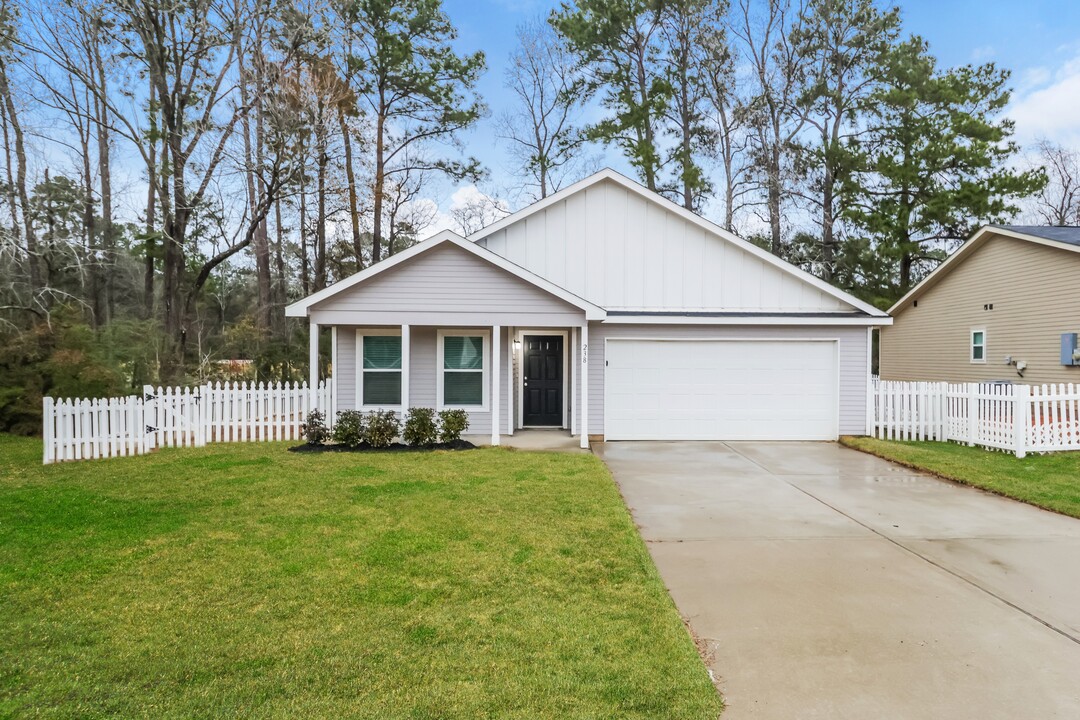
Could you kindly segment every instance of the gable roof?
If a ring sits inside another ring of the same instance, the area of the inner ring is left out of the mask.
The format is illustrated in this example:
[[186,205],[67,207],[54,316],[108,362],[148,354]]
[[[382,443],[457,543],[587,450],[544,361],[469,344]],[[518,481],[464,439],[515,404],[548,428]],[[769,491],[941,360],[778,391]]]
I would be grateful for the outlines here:
[[910,306],[910,302],[938,283],[969,256],[994,236],[1013,239],[1056,248],[1067,251],[1080,252],[1080,227],[1028,226],[1001,226],[989,225],[981,228],[958,249],[892,306],[889,310],[889,314],[894,314]]
[[502,219],[469,236],[469,240],[475,243],[552,206],[590,187],[606,181],[614,183],[628,191],[676,215],[697,227],[731,244],[762,261],[871,317],[888,318],[887,313],[847,293],[787,262],[767,251],[727,231],[710,221],[665,198],[610,168],[606,168]]
[[377,263],[334,284],[287,306],[285,310],[286,317],[306,317],[313,306],[328,299],[373,277],[404,263],[410,259],[446,244],[451,244],[509,273],[582,310],[588,320],[603,320],[607,313],[601,308],[577,296],[541,277],[480,246],[468,241],[452,231],[446,230],[405,250]]

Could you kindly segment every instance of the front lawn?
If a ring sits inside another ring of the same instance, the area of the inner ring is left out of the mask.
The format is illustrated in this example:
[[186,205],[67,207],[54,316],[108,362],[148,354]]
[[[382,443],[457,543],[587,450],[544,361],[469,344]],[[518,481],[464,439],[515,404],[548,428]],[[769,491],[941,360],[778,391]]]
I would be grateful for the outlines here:
[[604,466],[593,456],[488,449],[456,452],[303,455],[286,452],[285,444],[237,444],[162,451],[151,456],[40,466],[40,442],[0,436],[0,717],[517,718],[716,718],[720,700]]
[[866,437],[846,437],[841,440],[845,445],[947,478],[997,493],[1053,511],[1080,518],[1080,452],[1072,452],[1032,455],[1019,459],[1010,453],[996,452],[954,443],[889,441]]

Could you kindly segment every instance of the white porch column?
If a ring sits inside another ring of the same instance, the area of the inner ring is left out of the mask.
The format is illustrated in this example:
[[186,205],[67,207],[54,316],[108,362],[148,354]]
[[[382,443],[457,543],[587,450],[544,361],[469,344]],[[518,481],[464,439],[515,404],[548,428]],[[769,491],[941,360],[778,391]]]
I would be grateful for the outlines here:
[[500,372],[501,368],[501,327],[495,324],[492,328],[492,350],[491,354],[492,362],[491,403],[491,444],[497,447],[500,443],[500,423],[501,389],[502,385]]
[[507,336],[507,382],[506,386],[507,398],[507,424],[506,433],[511,436],[514,434],[514,406],[513,402],[514,394],[514,340],[515,334],[513,328],[508,327]]
[[571,436],[578,435],[578,416],[580,405],[580,399],[578,382],[581,372],[576,362],[578,346],[578,337],[579,329],[572,326],[571,331],[568,375],[569,374],[568,380],[571,384],[571,399],[570,428]]
[[337,373],[338,365],[338,326],[334,325],[331,329],[331,338],[332,342],[331,357],[331,372],[329,380],[331,386],[330,403],[330,407],[328,410],[328,424],[332,424],[337,415],[338,395],[338,377]]
[[401,405],[403,414],[410,408],[410,401],[411,347],[411,326],[403,324],[401,327],[402,360],[401,395]]
[[589,403],[588,384],[589,376],[588,353],[588,326],[587,322],[580,327],[580,379],[581,397],[580,406],[581,410],[580,431],[580,448],[589,449],[589,428],[588,424],[589,410]]
[[318,401],[319,357],[319,325],[313,321],[309,321],[309,407],[313,409],[317,407]]

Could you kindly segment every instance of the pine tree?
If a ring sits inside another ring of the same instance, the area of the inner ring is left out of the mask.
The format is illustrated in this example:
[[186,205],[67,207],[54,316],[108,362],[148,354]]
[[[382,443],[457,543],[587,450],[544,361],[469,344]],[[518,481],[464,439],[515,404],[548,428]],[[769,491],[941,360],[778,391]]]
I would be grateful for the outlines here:
[[856,151],[857,170],[844,180],[844,190],[857,199],[844,213],[856,228],[875,241],[884,262],[898,262],[897,297],[907,291],[917,279],[943,258],[949,247],[966,238],[983,224],[1004,223],[1019,211],[1015,202],[1038,191],[1046,181],[1042,171],[1018,171],[1009,166],[1019,147],[1012,141],[1013,123],[999,115],[1009,100],[1008,73],[990,64],[939,70],[924,40],[914,37],[895,46],[885,59],[882,84],[862,103],[868,125],[865,143]]

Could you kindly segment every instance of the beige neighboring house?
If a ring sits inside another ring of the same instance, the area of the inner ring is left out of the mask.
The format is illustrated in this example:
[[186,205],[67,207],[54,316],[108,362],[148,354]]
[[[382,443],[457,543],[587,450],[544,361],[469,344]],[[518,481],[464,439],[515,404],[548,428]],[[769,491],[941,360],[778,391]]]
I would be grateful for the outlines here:
[[1080,227],[1010,226],[983,228],[889,310],[895,323],[880,330],[880,375],[882,379],[969,382],[1005,380],[1035,384],[1054,383],[1080,383],[1080,360],[1076,341],[1080,328]]

